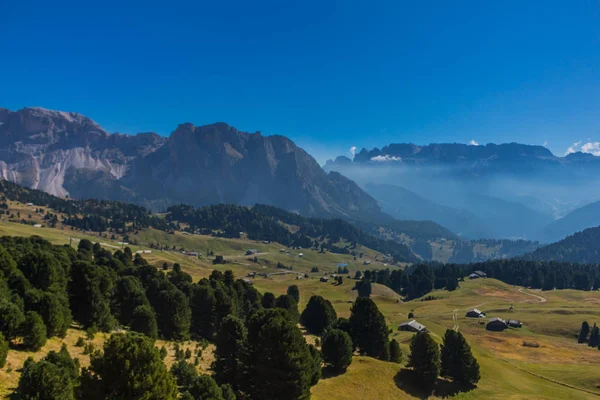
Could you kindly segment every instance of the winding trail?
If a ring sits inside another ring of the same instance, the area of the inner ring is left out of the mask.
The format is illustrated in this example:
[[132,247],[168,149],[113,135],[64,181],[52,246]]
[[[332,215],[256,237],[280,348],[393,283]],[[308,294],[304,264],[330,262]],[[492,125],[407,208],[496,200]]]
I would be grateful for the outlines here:
[[534,297],[538,299],[540,303],[544,303],[548,300],[544,297],[531,293],[527,292],[524,288],[520,288],[519,287],[518,292]]

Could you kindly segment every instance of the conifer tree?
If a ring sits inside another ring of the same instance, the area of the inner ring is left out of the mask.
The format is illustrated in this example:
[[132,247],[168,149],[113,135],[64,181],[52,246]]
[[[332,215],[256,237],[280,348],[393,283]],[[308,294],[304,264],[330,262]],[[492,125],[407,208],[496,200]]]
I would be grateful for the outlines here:
[[234,390],[241,390],[244,377],[244,362],[247,352],[247,330],[242,321],[235,316],[231,315],[223,320],[220,326],[219,332],[216,338],[215,360],[212,367],[214,372],[214,379],[220,384],[230,384]]
[[594,325],[591,331],[588,343],[590,347],[598,347],[600,344],[600,330],[596,324],[595,322]]
[[291,320],[297,323],[299,319],[298,305],[292,296],[288,295],[280,295],[276,300],[276,307],[281,308],[287,311],[289,316]]
[[191,331],[194,336],[212,341],[216,328],[215,323],[214,310],[216,301],[213,288],[205,282],[202,281],[198,284],[193,285],[190,302],[191,310]]
[[101,399],[116,398],[136,400],[147,399],[153,399],[176,400],[178,392],[175,377],[169,373],[152,338],[136,333],[128,333],[126,334],[112,334],[104,345],[104,352],[92,355],[89,368],[83,368],[80,389],[83,398],[97,398]]
[[400,363],[402,359],[402,351],[398,342],[395,338],[390,341],[390,361],[396,363]]
[[332,323],[336,321],[337,316],[332,304],[321,296],[313,295],[310,299],[300,318],[300,321],[311,334],[321,335],[325,329],[329,327]]
[[4,336],[9,341],[15,338],[19,335],[21,327],[25,319],[23,312],[20,307],[8,300],[0,299],[0,331]]
[[372,291],[371,282],[366,277],[356,283],[355,288],[357,290],[358,294],[359,297],[368,298],[370,297]]
[[352,361],[353,347],[351,337],[345,332],[337,329],[333,329],[326,332],[322,342],[322,347],[323,361],[334,370],[340,372],[345,371]]
[[414,369],[418,380],[421,385],[425,387],[429,387],[435,383],[440,371],[440,357],[439,346],[431,337],[428,333],[418,333],[413,336],[411,340],[410,349],[411,350],[407,366]]
[[251,316],[248,325],[248,341],[249,353],[247,366],[252,375],[252,379],[246,380],[249,385],[247,392],[251,398],[264,400],[295,399],[308,399],[310,395],[310,387],[313,382],[314,372],[313,363],[314,359],[300,329],[289,318],[286,311],[278,308],[260,310]]
[[189,363],[184,360],[180,360],[173,364],[170,370],[171,374],[176,378],[177,384],[180,388],[180,391],[184,392],[191,387],[198,375],[196,369],[193,365]]
[[208,375],[199,375],[194,381],[190,387],[188,392],[191,399],[198,400],[224,400],[223,393],[222,389],[218,385],[212,377]]
[[389,351],[388,328],[384,317],[372,299],[358,297],[351,309],[351,315],[349,321],[351,329],[353,342],[361,354],[381,359],[387,361],[389,358]]
[[299,303],[300,298],[300,294],[299,289],[297,285],[290,285],[287,290],[287,294],[293,298],[297,302],[295,303]]
[[6,363],[7,356],[9,347],[9,343],[8,342],[4,337],[2,333],[0,331],[0,369],[4,367]]
[[26,348],[34,351],[38,351],[46,344],[47,338],[47,330],[42,318],[38,313],[31,311],[27,312],[23,328],[24,337],[23,338],[23,344]]
[[590,327],[587,321],[583,321],[580,332],[578,338],[578,343],[583,343],[587,342],[589,333],[590,333]]
[[480,378],[479,364],[472,354],[471,349],[461,333],[453,330],[448,329],[445,334],[443,344],[441,350],[441,375],[452,379],[457,382],[465,384],[474,384],[478,382]]
[[131,330],[137,332],[142,333],[152,338],[158,338],[158,329],[156,317],[154,312],[152,308],[148,305],[140,305],[134,309],[132,315],[130,325]]
[[309,344],[309,350],[312,357],[311,365],[310,384],[312,386],[316,385],[320,379],[322,374],[322,368],[323,360],[321,352],[313,345]]
[[26,400],[75,400],[75,387],[77,386],[79,374],[79,364],[77,359],[72,359],[67,351],[64,345],[59,352],[51,351],[48,355],[41,360],[36,362],[31,357],[26,360],[23,367],[16,393],[19,399]]
[[275,308],[276,304],[276,299],[273,293],[269,292],[265,292],[263,296],[261,301],[262,307],[266,309]]

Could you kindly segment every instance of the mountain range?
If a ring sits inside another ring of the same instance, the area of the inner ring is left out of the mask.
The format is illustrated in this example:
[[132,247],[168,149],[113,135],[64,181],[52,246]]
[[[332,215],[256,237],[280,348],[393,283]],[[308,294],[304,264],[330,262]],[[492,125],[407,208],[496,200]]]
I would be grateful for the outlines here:
[[[578,153],[559,158],[543,147],[512,143],[497,145],[432,144],[427,146],[392,144],[379,149],[361,150],[353,158],[339,157],[322,168],[312,156],[284,136],[242,132],[225,123],[196,126],[191,123],[180,124],[167,138],[151,132],[128,135],[108,132],[90,118],[77,113],[32,107],[14,111],[0,108],[0,177],[27,187],[38,189],[60,197],[118,200],[143,205],[158,212],[178,203],[199,206],[221,203],[246,205],[267,204],[306,216],[342,218],[354,222],[371,233],[407,244],[424,259],[452,259],[458,252],[470,254],[475,245],[469,240],[486,239],[521,239],[555,241],[575,232],[600,223],[600,202],[577,211],[578,206],[600,199],[600,185],[595,185],[600,169],[600,157]],[[436,256],[441,239],[454,243],[450,255]],[[496,256],[508,255],[501,250]]]
[[474,239],[491,238],[527,239],[548,242],[558,240],[574,232],[600,224],[600,206],[590,206],[578,211],[582,205],[594,203],[600,199],[600,157],[579,152],[560,157],[552,154],[546,147],[513,143],[502,144],[470,145],[453,143],[421,146],[410,144],[391,144],[379,149],[363,149],[350,158],[343,155],[327,162],[323,168],[328,171],[337,171],[354,180],[382,204],[384,210],[397,218],[427,215],[432,220],[449,228],[463,237]]
[[59,196],[121,200],[133,202],[158,210],[180,203],[200,206],[217,203],[251,204],[260,203],[273,205],[309,216],[332,216],[352,218],[384,218],[377,202],[354,183],[337,172],[326,173],[312,157],[286,137],[242,132],[224,123],[218,123],[197,127],[190,123],[180,124],[169,137],[162,137],[154,133],[142,133],[135,135],[110,134],[89,118],[76,113],[53,111],[40,108],[25,108],[14,112],[0,108],[0,175],[5,179]]

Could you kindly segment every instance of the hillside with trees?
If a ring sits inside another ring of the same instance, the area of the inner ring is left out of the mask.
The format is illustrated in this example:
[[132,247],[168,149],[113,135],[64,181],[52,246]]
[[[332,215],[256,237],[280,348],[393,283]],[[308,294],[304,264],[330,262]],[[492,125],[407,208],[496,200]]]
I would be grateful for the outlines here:
[[544,261],[551,261],[577,263],[593,263],[597,264],[600,263],[600,227],[586,229],[581,232],[576,233],[557,242],[540,248],[522,257],[527,260]]
[[494,260],[481,263],[470,264],[471,271],[484,271],[488,277],[494,278],[509,284],[546,290],[559,289],[571,289],[588,291],[600,287],[600,264],[584,264],[549,261],[533,261],[518,259],[510,260]]
[[167,220],[173,225],[180,223],[189,224],[189,231],[213,234],[219,236],[231,238],[239,238],[241,232],[245,233],[250,240],[273,241],[288,246],[295,246],[325,250],[336,253],[349,254],[356,246],[361,245],[392,257],[394,261],[413,262],[419,260],[407,246],[391,240],[385,240],[377,238],[371,235],[342,219],[327,219],[309,218],[266,205],[257,205],[250,207],[219,204],[200,208],[183,205],[169,207],[167,211]]
[[[244,232],[252,240],[265,240],[277,242],[287,246],[296,246],[349,255],[356,246],[361,245],[390,256],[395,261],[411,262],[419,260],[406,245],[389,240],[384,240],[371,235],[342,219],[307,218],[272,206],[256,205],[252,207],[220,204],[199,208],[183,205],[169,207],[165,215],[154,214],[143,207],[117,201],[95,200],[76,200],[62,199],[38,190],[24,188],[8,181],[0,180],[0,191],[3,201],[9,200],[37,206],[45,206],[62,215],[61,224],[80,230],[101,233],[107,231],[124,236],[128,233],[150,227],[163,231],[172,231],[180,228],[180,224],[188,224],[187,231],[229,238],[240,238],[240,232]],[[58,221],[56,214],[47,213],[45,219],[50,226],[55,225]]]
[[[111,333],[101,352],[90,350],[90,365],[82,369],[64,346],[59,352],[52,351],[36,362],[32,357],[25,361],[15,395],[22,399],[48,398],[63,399],[161,398],[222,399],[249,398],[272,399],[309,399],[311,387],[320,380],[322,364],[336,373],[343,373],[352,362],[353,348],[363,355],[397,363],[402,353],[397,343],[389,340],[386,320],[373,300],[360,296],[353,305],[349,319],[338,318],[330,302],[319,296],[313,296],[301,316],[298,309],[299,291],[296,285],[289,286],[287,293],[277,297],[270,293],[261,294],[247,281],[236,278],[231,270],[212,272],[209,277],[196,282],[175,263],[166,273],[151,265],[139,254],[133,255],[128,247],[113,253],[87,240],[82,240],[77,247],[53,245],[39,237],[0,237],[0,365],[4,365],[7,352],[23,348],[36,353],[53,337],[64,337],[73,323],[93,335],[97,331]],[[215,343],[213,376],[199,375],[194,367],[186,361],[190,357],[176,352],[177,361],[169,371],[163,362],[164,355],[154,342],[158,338],[171,341],[195,340]],[[297,325],[300,320],[310,332],[323,336],[322,351],[308,344]]]

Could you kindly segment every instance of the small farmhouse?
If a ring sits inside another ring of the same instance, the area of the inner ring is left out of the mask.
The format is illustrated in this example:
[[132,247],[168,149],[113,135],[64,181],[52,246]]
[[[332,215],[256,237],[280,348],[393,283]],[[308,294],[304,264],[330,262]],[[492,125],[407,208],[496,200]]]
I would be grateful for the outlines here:
[[471,279],[486,278],[487,276],[487,274],[482,271],[475,271],[469,275],[470,280]]
[[243,278],[243,281],[248,284],[251,285],[253,284],[253,281],[251,279],[247,278]]
[[416,320],[411,320],[413,321],[406,322],[399,325],[398,329],[401,331],[420,332],[428,332],[428,331],[425,326],[417,322]]
[[497,317],[492,317],[489,321],[486,327],[487,330],[494,331],[502,331],[507,328],[507,323],[506,321],[502,319]]
[[329,281],[329,277],[325,276],[324,276],[320,278],[320,282],[325,282],[325,283]]
[[245,254],[248,255],[253,255],[258,253],[258,250],[256,249],[248,249]]
[[484,318],[486,317],[485,313],[484,313],[479,310],[475,308],[470,310],[466,313],[466,317],[473,318]]

